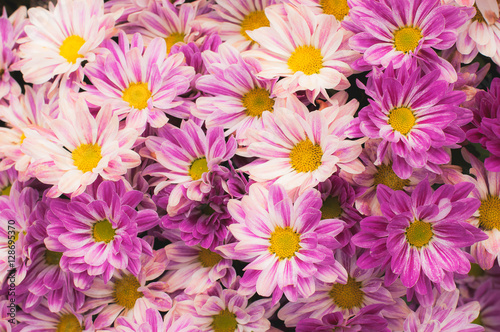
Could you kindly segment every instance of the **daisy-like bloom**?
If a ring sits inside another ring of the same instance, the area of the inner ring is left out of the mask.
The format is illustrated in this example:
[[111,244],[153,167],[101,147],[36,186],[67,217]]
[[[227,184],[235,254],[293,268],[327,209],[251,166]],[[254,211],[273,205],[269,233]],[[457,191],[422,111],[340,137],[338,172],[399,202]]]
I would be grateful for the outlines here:
[[252,31],[262,27],[269,27],[270,23],[265,12],[266,8],[280,2],[277,0],[238,0],[234,1],[226,0],[216,0],[212,7],[214,11],[197,18],[197,22],[199,22],[203,28],[211,32],[217,33],[225,43],[234,47],[241,51],[258,47],[254,41],[247,33],[247,31]]
[[379,167],[386,154],[392,152],[392,167],[396,175],[402,179],[409,179],[414,169],[424,168],[438,174],[443,173],[439,165],[450,163],[450,158],[449,148],[456,148],[465,138],[465,134],[460,127],[468,123],[472,117],[472,111],[458,106],[466,99],[465,93],[458,91],[453,91],[451,86],[445,81],[439,79],[439,74],[437,70],[424,74],[414,61],[405,65],[399,69],[393,69],[392,64],[384,71],[375,67],[365,87],[366,94],[371,97],[370,104],[361,110],[358,119],[360,132],[370,138],[383,138],[377,149],[377,159],[374,164]]
[[71,303],[65,303],[63,308],[58,312],[50,312],[46,299],[41,302],[33,311],[28,314],[23,311],[17,312],[15,319],[20,322],[15,327],[14,331],[40,331],[49,332],[72,331],[96,331],[92,320],[92,312],[86,315],[82,315],[82,312],[75,309]]
[[166,285],[166,291],[170,293],[183,289],[186,294],[194,295],[204,293],[215,285],[220,281],[226,287],[232,286],[236,278],[236,272],[232,265],[232,260],[220,251],[207,249],[197,246],[188,246],[182,241],[176,241],[166,246],[165,251],[168,261],[167,273],[161,279]]
[[88,297],[82,310],[85,310],[104,307],[98,314],[94,322],[96,329],[108,328],[120,315],[129,319],[142,316],[150,308],[162,311],[168,311],[172,306],[172,301],[166,290],[164,283],[160,281],[152,282],[164,272],[167,264],[167,260],[162,249],[154,252],[152,257],[143,254],[141,258],[141,268],[137,277],[122,270],[115,270],[113,276],[110,281],[105,282],[101,277],[94,279],[92,287],[84,292]]
[[115,181],[120,180],[127,169],[140,165],[140,156],[131,149],[138,135],[137,131],[131,128],[119,129],[119,120],[117,115],[113,115],[109,107],[105,107],[100,110],[96,118],[91,115],[84,99],[80,98],[75,102],[68,100],[60,103],[60,110],[61,116],[48,122],[51,132],[24,129],[25,137],[21,150],[33,159],[29,170],[42,182],[53,186],[48,193],[48,197],[57,197],[63,193],[76,196],[82,193],[88,185],[94,182],[100,174],[103,179]]
[[[278,317],[284,321],[287,327],[293,327],[297,325],[306,318],[321,319],[330,314],[335,313],[335,318],[339,312],[345,321],[353,316],[360,315],[364,315],[360,311],[371,306],[376,305],[376,314],[380,316],[383,309],[389,309],[396,304],[395,300],[404,294],[405,290],[401,284],[396,283],[388,287],[384,286],[383,271],[378,269],[369,269],[365,270],[358,267],[356,263],[357,255],[349,256],[341,252],[337,252],[336,257],[339,262],[344,266],[348,273],[347,278],[339,280],[333,280],[316,283],[316,291],[312,296],[306,299],[300,299],[295,302],[290,302],[283,306],[278,313]],[[385,324],[389,323],[384,318]]]
[[237,50],[227,44],[223,44],[218,48],[217,52],[205,51],[202,55],[208,74],[197,79],[196,88],[206,95],[196,99],[196,108],[192,113],[197,117],[204,120],[207,127],[218,126],[225,127],[226,136],[234,132],[239,145],[247,145],[246,133],[248,128],[263,129],[262,113],[266,111],[273,112],[274,108],[285,103],[284,98],[277,98],[273,90],[276,80],[256,78],[256,74],[261,71],[261,65],[252,58],[243,58]]
[[315,293],[315,280],[334,282],[338,279],[347,281],[346,270],[333,258],[333,251],[341,246],[334,238],[344,229],[344,222],[333,219],[321,220],[320,208],[322,203],[319,192],[314,189],[307,190],[293,202],[288,196],[284,188],[279,185],[272,185],[268,190],[260,184],[252,184],[248,195],[239,200],[231,200],[228,205],[229,211],[236,222],[228,227],[237,242],[217,247],[231,258],[251,262],[244,268],[245,272],[240,284],[245,287],[255,287],[258,294],[262,296],[273,296],[273,303],[278,302],[284,292],[288,300],[295,301],[300,297],[305,299]]
[[69,201],[57,200],[50,201],[50,209],[46,216],[50,223],[47,229],[49,237],[55,241],[59,241],[64,247],[64,252],[60,261],[61,268],[75,273],[75,286],[80,289],[87,289],[95,276],[102,275],[104,282],[108,281],[116,270],[128,270],[134,275],[138,274],[141,267],[140,256],[143,252],[152,256],[151,247],[144,239],[137,237],[138,233],[148,230],[156,225],[158,221],[156,213],[149,210],[136,211],[135,208],[142,198],[143,194],[137,191],[128,191],[121,198],[114,182],[106,181],[98,187],[96,199],[85,193]]
[[[239,169],[250,174],[250,178],[258,182],[265,182],[279,184],[285,187],[286,191],[302,191],[311,188],[324,181],[340,168],[350,173],[361,173],[364,167],[357,158],[361,152],[361,145],[364,140],[345,140],[345,133],[339,133],[340,137],[330,133],[333,129],[328,127],[328,120],[321,110],[302,115],[287,108],[276,108],[272,114],[265,112],[263,116],[264,130],[253,130],[250,137],[252,141],[247,150],[248,155],[260,158]],[[345,125],[340,120],[339,125]]]
[[355,50],[363,53],[363,58],[355,63],[357,69],[364,69],[370,66],[381,66],[385,68],[392,62],[395,68],[399,68],[405,63],[411,62],[414,58],[418,60],[420,66],[439,69],[441,78],[451,82],[456,81],[457,75],[450,63],[439,57],[434,49],[444,50],[452,47],[457,39],[457,31],[470,17],[472,11],[463,7],[457,7],[449,5],[442,5],[439,0],[421,0],[411,1],[389,0],[382,2],[371,0],[367,1],[361,1],[351,9],[349,13],[351,20],[343,22],[343,26],[357,34],[349,39],[349,45]]
[[144,330],[154,332],[199,332],[199,328],[194,325],[192,316],[182,316],[175,320],[164,318],[158,310],[149,307],[146,311],[141,312],[136,316],[132,318],[122,317],[118,317],[115,322],[115,331],[120,332],[134,332]]
[[153,159],[157,162],[147,167],[143,173],[160,178],[160,182],[155,187],[156,194],[163,188],[171,184],[177,184],[169,200],[169,206],[177,206],[184,192],[189,199],[200,201],[204,193],[210,192],[211,187],[208,181],[209,173],[216,168],[223,162],[228,160],[234,155],[236,148],[236,140],[231,136],[226,143],[222,127],[210,127],[206,133],[192,120],[182,122],[180,129],[168,124],[159,130],[159,136],[149,136],[146,142],[146,148],[141,150],[141,156]]
[[475,15],[463,26],[458,31],[458,37],[456,45],[458,51],[466,56],[469,63],[476,56],[478,52],[492,59],[497,65],[500,64],[500,20],[499,5],[497,1],[493,0],[476,0],[474,5],[475,11]]
[[500,108],[500,78],[494,78],[488,91],[478,91],[475,98],[475,105],[471,106],[474,116],[472,123],[473,127],[467,131],[467,139],[474,143],[480,143],[491,154],[486,158],[484,166],[487,170],[493,172],[500,172],[500,151],[499,147],[500,139],[500,135],[496,129],[500,122],[498,115]]
[[18,97],[11,94],[8,99],[9,103],[9,107],[0,105],[0,118],[8,124],[8,127],[0,128],[0,155],[2,159],[0,163],[0,170],[4,170],[14,167],[19,173],[19,181],[25,181],[31,177],[28,172],[28,168],[32,160],[32,158],[24,153],[21,147],[23,142],[26,137],[22,129],[28,128],[31,129],[38,128],[45,130],[49,129],[48,123],[50,119],[54,119],[58,116],[59,101],[57,93],[49,98],[48,93],[52,86],[51,82],[41,85],[37,85],[33,88],[29,86],[25,86],[25,94]]
[[98,49],[103,40],[110,37],[115,33],[114,25],[115,19],[120,15],[112,14],[104,14],[104,2],[100,0],[60,0],[56,6],[52,6],[47,10],[41,7],[30,8],[28,12],[30,24],[25,27],[26,37],[22,39],[19,54],[22,59],[15,66],[21,69],[25,81],[36,84],[40,84],[46,82],[55,76],[63,75],[67,78],[74,71],[79,79],[83,79],[83,69],[81,65],[83,61],[94,62]]
[[406,320],[404,326],[404,331],[412,332],[429,331],[453,332],[457,331],[478,332],[484,331],[483,327],[472,322],[478,317],[480,306],[478,302],[474,301],[458,307],[459,294],[459,290],[449,291],[443,291],[440,295],[435,288],[433,291],[435,300],[431,306],[420,306],[416,311],[411,313]]
[[404,286],[408,288],[407,294],[410,300],[415,292],[420,302],[428,305],[433,302],[432,283],[448,291],[452,291],[456,288],[452,273],[465,274],[470,271],[470,263],[466,255],[461,249],[485,239],[486,235],[480,230],[465,221],[476,211],[480,204],[479,200],[467,197],[474,187],[471,183],[466,182],[453,185],[445,184],[434,191],[426,180],[417,185],[411,196],[402,191],[394,191],[384,185],[378,185],[377,194],[381,207],[382,216],[372,216],[361,220],[361,231],[353,236],[352,240],[357,246],[369,249],[358,259],[358,265],[364,268],[383,267],[386,272],[386,284],[391,284],[399,276]]
[[190,42],[195,40],[199,33],[192,26],[195,19],[198,14],[198,8],[202,2],[184,3],[179,6],[175,6],[168,0],[163,0],[159,1],[151,1],[148,7],[143,10],[139,11],[128,16],[128,23],[120,26],[126,33],[131,35],[139,32],[144,38],[145,44],[149,44],[154,38],[161,37],[166,43],[167,47],[165,52],[160,54],[165,55],[169,53],[173,45],[179,43]]
[[340,332],[363,331],[374,331],[387,332],[392,331],[387,328],[387,321],[378,314],[380,311],[380,306],[376,305],[371,305],[361,309],[357,314],[345,319],[341,312],[337,312],[325,315],[321,320],[312,318],[307,318],[302,320],[298,323],[295,331],[300,332],[320,332],[332,330]]
[[478,301],[481,308],[478,317],[471,323],[476,324],[484,327],[484,331],[489,332],[494,332],[500,330],[500,290],[494,288],[493,280],[489,279],[480,285],[474,293],[474,296],[469,299],[465,299],[464,302],[468,303],[472,301]]
[[184,58],[183,54],[176,54],[165,58],[165,42],[161,39],[155,39],[145,48],[140,34],[134,34],[130,46],[125,34],[121,31],[118,44],[111,40],[106,41],[103,45],[108,51],[94,62],[85,66],[85,73],[93,85],[84,86],[87,91],[84,96],[91,107],[109,105],[112,110],[121,119],[126,117],[128,127],[134,127],[141,131],[145,128],[147,123],[156,128],[163,126],[169,121],[165,113],[181,117],[186,117],[186,115],[175,112],[175,107],[183,103],[177,96],[188,91],[191,79],[195,76],[193,68],[183,65]]
[[347,35],[335,18],[331,15],[315,15],[310,7],[285,4],[275,7],[271,7],[264,10],[270,23],[270,27],[264,27],[251,31],[247,31],[248,35],[259,44],[260,48],[248,51],[247,55],[259,59],[263,69],[258,75],[267,79],[283,77],[276,85],[278,95],[289,94],[305,89],[309,100],[313,103],[320,92],[327,100],[329,97],[325,89],[343,90],[349,87],[347,77],[353,73],[350,64],[359,57],[359,53],[350,49],[347,45]]

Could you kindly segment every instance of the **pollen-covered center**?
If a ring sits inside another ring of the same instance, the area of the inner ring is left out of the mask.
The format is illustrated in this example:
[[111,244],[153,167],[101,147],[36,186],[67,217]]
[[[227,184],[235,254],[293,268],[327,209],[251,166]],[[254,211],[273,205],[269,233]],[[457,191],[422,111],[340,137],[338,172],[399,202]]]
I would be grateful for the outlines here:
[[202,248],[201,249],[198,255],[198,260],[204,268],[205,267],[212,267],[218,264],[223,258],[223,257],[216,253],[208,249]]
[[374,186],[377,186],[379,184],[383,184],[389,187],[394,190],[402,190],[411,183],[409,179],[402,179],[397,176],[394,171],[391,164],[389,165],[383,164],[377,167],[377,172],[374,176]]
[[77,35],[73,35],[66,38],[61,45],[59,49],[59,54],[63,57],[69,62],[76,63],[76,59],[84,56],[78,53],[81,47],[85,44],[85,40],[81,37]]
[[74,165],[80,170],[84,173],[92,171],[98,164],[102,157],[101,152],[101,147],[96,143],[92,144],[83,144],[79,146],[72,151],[72,157]]
[[318,74],[323,67],[323,57],[321,54],[321,50],[316,48],[312,46],[298,46],[294,51],[289,58],[287,62],[289,69],[294,73],[300,71],[307,75]]
[[113,228],[111,223],[107,219],[103,219],[103,220],[98,221],[93,225],[92,232],[93,237],[96,243],[97,242],[103,242],[108,243],[113,240],[116,234],[114,229]]
[[245,16],[243,20],[240,25],[241,27],[240,32],[243,37],[249,41],[253,41],[246,32],[248,30],[252,31],[259,28],[264,27],[269,27],[270,23],[263,10],[261,11],[257,11],[251,12]]
[[213,332],[233,332],[237,329],[238,325],[236,319],[236,315],[228,310],[229,309],[224,309],[217,314],[212,316],[213,320],[211,325]]
[[140,82],[134,83],[133,81],[123,92],[122,98],[124,101],[129,103],[129,106],[141,110],[146,108],[148,104],[147,102],[151,96],[151,92],[148,87],[148,83],[144,83]]
[[412,26],[407,26],[409,27],[404,27],[399,29],[394,32],[394,48],[398,51],[402,52],[407,53],[411,51],[414,52],[423,36],[420,29]]
[[120,279],[116,279],[113,292],[113,298],[117,304],[128,309],[132,309],[135,305],[136,300],[142,297],[144,293],[137,291],[140,285],[136,277],[132,275],[125,275]]
[[346,284],[335,283],[329,292],[329,296],[332,298],[335,305],[343,309],[359,308],[363,305],[364,293],[361,289],[362,285],[361,282],[358,282],[350,276],[349,276]]
[[327,14],[332,15],[339,21],[343,21],[344,17],[348,15],[350,9],[348,5],[347,0],[320,0],[320,5],[322,8],[324,13]]
[[322,220],[327,219],[334,219],[340,217],[343,211],[340,204],[338,197],[338,196],[332,197],[334,196],[328,196],[326,200],[323,203],[322,207],[320,208],[321,214],[321,218]]
[[401,134],[406,135],[409,133],[415,124],[416,119],[411,109],[406,107],[399,107],[392,109],[389,113],[388,118],[388,124],[395,130],[400,132]]
[[206,157],[200,157],[202,158],[195,159],[190,166],[189,170],[189,174],[193,180],[197,180],[201,179],[203,173],[208,172],[208,167]]
[[419,249],[424,246],[428,245],[432,238],[434,234],[432,229],[432,225],[430,223],[419,220],[415,220],[415,221],[411,223],[409,227],[407,227],[405,233],[407,241],[410,245],[418,248]]
[[1,189],[1,195],[9,196],[10,194],[10,192],[12,187],[10,184],[6,186]]
[[185,34],[178,32],[174,32],[164,39],[166,43],[167,49],[167,54],[169,54],[172,47],[173,46],[177,43],[180,42],[184,42]]
[[485,200],[481,201],[481,204],[479,208],[479,227],[482,229],[487,231],[495,229],[500,229],[500,197],[496,196],[489,196]]
[[475,3],[474,5],[473,5],[476,11],[475,15],[472,19],[472,21],[476,21],[480,23],[484,23],[485,21],[485,20],[481,12]]
[[273,98],[270,98],[270,94],[268,90],[258,87],[251,90],[245,94],[242,98],[242,103],[245,108],[245,112],[248,116],[257,117],[261,117],[262,113],[265,111],[273,112],[273,107],[275,102]]
[[271,253],[276,254],[280,260],[288,258],[294,257],[296,252],[300,250],[300,234],[295,231],[289,227],[281,228],[283,227],[278,226],[271,235],[269,240],[271,245],[268,248]]
[[58,325],[57,323],[57,328],[56,332],[79,332],[83,331],[83,330],[78,320],[75,315],[68,313],[70,314],[65,314],[61,316]]
[[296,144],[292,149],[289,156],[291,166],[298,172],[310,172],[316,170],[321,164],[323,153],[322,148],[317,144],[313,144],[308,138]]
[[59,263],[62,257],[63,253],[61,252],[56,252],[48,250],[46,250],[44,255],[45,259],[45,263],[48,265],[59,265]]

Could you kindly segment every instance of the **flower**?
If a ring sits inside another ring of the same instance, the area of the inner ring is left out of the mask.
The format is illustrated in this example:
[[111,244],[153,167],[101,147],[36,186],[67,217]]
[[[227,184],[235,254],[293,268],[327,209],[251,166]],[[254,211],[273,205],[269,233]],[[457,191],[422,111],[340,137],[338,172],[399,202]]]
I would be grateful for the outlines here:
[[349,39],[349,45],[355,50],[363,53],[363,58],[357,61],[354,65],[357,69],[369,68],[369,66],[380,66],[387,68],[392,61],[394,68],[398,68],[414,59],[418,59],[420,67],[438,69],[440,73],[440,78],[450,82],[456,81],[457,75],[451,64],[437,55],[434,49],[444,50],[452,47],[457,38],[457,29],[464,25],[472,13],[469,9],[447,5],[442,5],[439,0],[390,0],[382,2],[371,0],[359,2],[356,6],[352,7],[349,13],[351,20],[343,22],[343,26],[357,34]]
[[350,9],[358,5],[358,0],[290,0],[291,3],[297,5],[303,5],[311,7],[316,15],[322,13],[334,16],[337,21],[341,22],[349,19],[349,15]]
[[229,257],[251,262],[244,268],[245,272],[239,284],[245,287],[255,287],[258,294],[262,296],[273,296],[273,303],[277,302],[284,293],[290,301],[297,301],[298,296],[306,298],[314,294],[316,278],[325,282],[334,282],[339,278],[346,281],[346,270],[333,258],[333,250],[339,248],[340,244],[335,240],[335,236],[341,232],[344,227],[344,222],[334,219],[320,220],[321,213],[319,209],[322,203],[319,192],[313,189],[307,190],[294,201],[289,198],[281,185],[271,185],[268,190],[259,184],[252,184],[248,195],[239,200],[232,200],[228,203],[229,211],[236,222],[228,227],[237,241],[217,248]]
[[309,101],[314,102],[319,93],[328,99],[327,89],[344,90],[350,86],[347,77],[353,73],[350,64],[359,57],[359,53],[348,48],[347,43],[348,35],[333,16],[323,14],[315,15],[310,7],[285,4],[275,7],[266,8],[265,12],[271,27],[264,27],[251,31],[247,31],[248,35],[259,44],[260,48],[248,51],[244,54],[257,58],[261,62],[262,70],[257,76],[269,79],[285,77],[276,83],[276,94],[290,94],[300,90],[306,90]]
[[424,168],[439,175],[443,172],[438,165],[450,163],[450,154],[447,148],[454,148],[465,139],[465,134],[460,127],[468,123],[471,119],[471,111],[458,106],[465,100],[465,93],[458,91],[453,91],[451,86],[445,81],[439,79],[439,71],[433,71],[427,74],[422,73],[421,69],[414,62],[403,66],[398,70],[394,70],[391,65],[384,71],[375,67],[364,88],[367,95],[371,97],[370,104],[362,109],[353,125],[359,125],[361,133],[371,138],[383,138],[377,150],[376,166],[380,165],[390,146],[392,150],[393,171],[400,179],[408,179],[411,175],[414,168]]

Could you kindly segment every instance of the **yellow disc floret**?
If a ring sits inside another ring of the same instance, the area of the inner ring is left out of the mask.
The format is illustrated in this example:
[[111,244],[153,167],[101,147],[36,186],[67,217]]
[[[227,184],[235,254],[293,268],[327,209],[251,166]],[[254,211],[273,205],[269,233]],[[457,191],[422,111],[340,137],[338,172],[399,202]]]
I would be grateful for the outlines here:
[[45,253],[45,263],[48,265],[59,265],[59,263],[62,257],[63,253],[61,252],[56,252],[48,250],[46,250]]
[[319,74],[321,69],[323,68],[323,57],[321,54],[321,50],[316,48],[312,46],[298,46],[294,51],[289,58],[287,62],[289,69],[294,73],[301,71],[306,75]]
[[85,44],[85,40],[81,37],[77,35],[73,35],[66,38],[61,45],[59,49],[59,54],[63,57],[69,62],[76,63],[76,59],[84,56],[78,53],[81,47]]
[[215,332],[233,332],[237,329],[238,323],[236,320],[236,315],[228,310],[229,309],[225,309],[221,311],[220,310],[219,314],[212,316],[213,320],[211,326],[212,330]]
[[202,248],[201,249],[199,253],[198,258],[198,259],[202,266],[205,267],[212,267],[218,264],[223,258],[223,257],[216,253],[208,249]]
[[57,329],[56,332],[82,332],[83,330],[78,320],[75,315],[69,313],[61,316],[57,325]]
[[79,146],[72,151],[72,158],[76,167],[84,173],[92,171],[97,166],[99,162],[102,158],[101,151],[101,147],[96,143],[92,144],[83,144]]
[[411,109],[406,107],[400,107],[392,109],[389,113],[388,118],[388,123],[395,131],[399,131],[401,134],[406,135],[410,132],[414,125],[415,125],[416,119]]
[[116,234],[115,229],[113,229],[112,224],[107,219],[103,219],[103,220],[98,221],[93,225],[92,232],[93,237],[96,243],[97,242],[103,242],[108,243],[113,240]]
[[294,257],[296,252],[300,250],[300,234],[295,231],[289,227],[281,228],[283,227],[277,226],[271,236],[270,241],[269,251],[277,256],[280,260],[284,259],[288,259]]
[[254,11],[246,15],[241,23],[241,27],[240,32],[243,37],[250,41],[253,41],[246,32],[248,30],[252,31],[261,27],[270,27],[270,22],[266,16],[264,11]]
[[242,103],[245,108],[245,113],[249,116],[260,117],[264,111],[273,112],[273,107],[275,102],[273,98],[270,98],[270,94],[268,90],[258,87],[251,90],[245,94],[242,98]]
[[391,164],[389,165],[383,164],[377,167],[377,172],[374,176],[374,186],[377,186],[379,184],[383,184],[389,187],[394,190],[402,190],[411,183],[409,179],[402,179],[397,176],[394,171]]
[[500,197],[494,196],[489,195],[486,199],[481,201],[481,204],[479,208],[479,227],[482,229],[487,231],[495,229],[500,229]]
[[476,21],[480,23],[484,23],[485,21],[485,20],[481,12],[475,3],[473,5],[476,11],[475,15],[472,19],[472,21]]
[[310,172],[316,170],[321,164],[323,153],[321,147],[317,144],[313,144],[308,138],[296,144],[292,149],[289,156],[291,166],[298,172]]
[[338,21],[342,21],[349,13],[350,9],[348,5],[347,0],[320,0],[320,5],[322,8],[324,13],[326,14],[333,15]]
[[6,186],[1,189],[1,195],[9,196],[10,194],[10,192],[12,187],[10,184]]
[[195,159],[192,163],[189,169],[189,174],[193,180],[197,180],[201,179],[203,173],[208,172],[208,167],[206,157],[200,157],[202,158]]
[[174,32],[164,39],[166,43],[167,49],[167,54],[169,54],[172,47],[173,46],[177,43],[180,42],[184,42],[185,34],[178,32]]
[[140,285],[136,277],[132,275],[125,275],[120,279],[116,279],[113,292],[113,298],[117,304],[128,309],[134,308],[136,301],[143,296],[143,293],[138,291]]
[[333,299],[333,301],[337,307],[344,309],[348,309],[359,308],[363,305],[364,293],[361,289],[362,285],[361,282],[358,282],[350,276],[349,276],[346,284],[335,283],[329,292],[329,296]]
[[148,87],[147,83],[138,82],[136,83],[130,83],[129,87],[123,91],[122,99],[130,104],[128,106],[141,110],[146,108],[148,104],[148,101],[152,94]]
[[407,227],[405,233],[407,241],[410,245],[419,249],[424,246],[428,245],[432,238],[434,234],[432,229],[432,225],[430,223],[419,220],[415,220],[415,221],[411,223],[409,227]]
[[421,30],[415,27],[411,26],[406,26],[408,27],[403,27],[399,29],[394,32],[394,48],[398,51],[402,52],[407,53],[411,51],[414,52],[423,36],[422,35]]
[[324,201],[322,206],[320,210],[321,210],[321,218],[322,220],[327,219],[332,219],[340,217],[343,211],[340,204],[338,197],[339,196],[328,196],[326,200]]

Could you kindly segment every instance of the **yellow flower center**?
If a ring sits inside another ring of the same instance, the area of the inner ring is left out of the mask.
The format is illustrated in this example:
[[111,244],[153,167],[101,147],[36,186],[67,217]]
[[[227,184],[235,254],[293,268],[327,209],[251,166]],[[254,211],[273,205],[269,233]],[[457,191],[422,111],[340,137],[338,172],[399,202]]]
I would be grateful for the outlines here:
[[472,321],[471,324],[476,324],[478,325],[483,326],[483,324],[482,319],[480,313],[477,318]]
[[471,263],[471,268],[468,274],[469,276],[478,277],[483,276],[485,275],[485,271],[477,264],[475,263]]
[[300,234],[294,231],[289,227],[281,228],[283,227],[278,226],[271,235],[269,240],[271,245],[268,248],[270,252],[277,255],[280,260],[288,258],[294,257],[296,252],[300,250]]
[[362,285],[350,276],[349,276],[346,284],[335,283],[329,292],[329,296],[333,299],[333,301],[337,307],[344,309],[360,308],[362,306],[364,297],[364,293],[361,289]]
[[136,82],[138,83],[130,83],[129,87],[124,90],[122,98],[124,101],[128,102],[130,107],[133,107],[139,110],[145,109],[147,107],[149,98],[151,97],[151,93],[148,87],[148,83]]
[[78,320],[75,315],[71,314],[65,314],[60,317],[59,323],[57,324],[57,328],[56,332],[79,332],[83,331],[83,330]]
[[241,23],[241,27],[240,32],[243,37],[250,41],[253,41],[246,32],[248,30],[252,31],[259,28],[264,27],[269,27],[270,23],[263,10],[261,11],[255,11],[250,13],[246,15]]
[[93,225],[92,232],[95,242],[103,242],[108,243],[113,240],[115,235],[116,235],[115,230],[112,226],[111,222],[110,222],[106,219],[98,221]]
[[77,35],[73,35],[66,38],[63,42],[59,49],[59,54],[63,57],[69,62],[76,63],[76,59],[84,56],[78,53],[78,52],[83,45],[85,44],[85,40],[81,37]]
[[344,17],[348,15],[350,9],[348,5],[347,0],[320,0],[320,5],[322,8],[324,13],[327,14],[332,15],[338,20],[336,21],[341,21],[345,18]]
[[292,149],[289,156],[290,158],[290,163],[294,169],[298,172],[310,172],[315,170],[321,165],[321,161],[323,154],[321,147],[317,144],[313,144],[308,138],[296,144]]
[[211,326],[214,332],[233,332],[237,329],[238,325],[236,319],[236,315],[228,310],[229,309],[225,309],[221,311],[220,310],[219,314],[212,316],[213,320]]
[[166,43],[167,49],[167,54],[169,54],[171,47],[175,45],[176,43],[180,42],[184,42],[185,34],[178,32],[174,32],[164,39]]
[[480,23],[484,23],[485,21],[485,20],[481,12],[475,3],[474,5],[473,5],[476,11],[476,13],[474,17],[473,16],[472,21],[476,21]]
[[132,275],[126,275],[121,279],[116,280],[114,285],[113,296],[117,304],[128,309],[134,308],[136,300],[142,297],[144,293],[137,291],[140,285],[136,277]]
[[321,50],[316,48],[312,46],[298,46],[291,55],[287,62],[289,69],[294,73],[300,71],[307,75],[318,74],[323,67],[323,57],[321,54]]
[[1,195],[9,196],[10,194],[10,193],[12,186],[10,184],[5,187],[1,189]]
[[405,233],[407,241],[410,245],[418,248],[419,249],[424,246],[428,245],[432,238],[434,234],[432,230],[432,226],[430,223],[419,220],[416,220],[407,227]]
[[326,200],[324,201],[322,206],[320,210],[321,210],[322,220],[327,219],[332,219],[340,217],[343,211],[337,196],[333,197],[334,196],[328,196]]
[[394,32],[394,48],[399,51],[406,53],[410,52],[410,51],[414,52],[423,36],[420,29],[412,26],[407,27],[403,27],[399,29]]
[[416,119],[411,109],[406,107],[400,107],[392,109],[389,113],[388,118],[388,123],[394,130],[399,131],[402,135],[407,135],[415,124]]
[[45,253],[45,263],[48,265],[59,265],[59,263],[63,254],[62,252],[56,252],[48,250],[46,250]]
[[72,158],[76,167],[84,173],[92,171],[98,164],[102,157],[101,152],[101,147],[97,143],[93,144],[83,144],[79,146],[72,151]]
[[200,253],[199,251],[198,259],[202,266],[206,268],[207,267],[212,267],[218,264],[223,258],[223,257],[216,253],[211,251],[211,250],[203,248],[202,247]]
[[383,164],[377,167],[377,172],[374,176],[374,186],[377,186],[379,184],[383,184],[389,187],[394,190],[403,190],[406,185],[407,187],[410,183],[410,179],[402,179],[398,177],[395,173],[392,168],[392,164],[388,165]]
[[500,197],[496,196],[488,196],[485,200],[481,201],[481,204],[479,208],[479,227],[482,229],[487,231],[495,229],[500,229]]
[[197,159],[193,161],[189,169],[189,174],[193,180],[197,180],[201,179],[203,173],[208,172],[208,167],[206,157],[202,157]]
[[270,98],[270,94],[268,90],[258,87],[251,90],[245,94],[242,98],[242,103],[245,108],[245,113],[249,116],[257,117],[261,117],[262,113],[265,111],[273,112],[273,107],[275,102],[273,98]]

